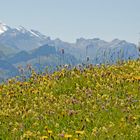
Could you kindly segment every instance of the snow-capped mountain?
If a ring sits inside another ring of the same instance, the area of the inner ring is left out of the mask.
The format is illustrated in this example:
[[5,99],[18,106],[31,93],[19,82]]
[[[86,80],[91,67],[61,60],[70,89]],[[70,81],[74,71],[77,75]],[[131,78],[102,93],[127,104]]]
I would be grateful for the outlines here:
[[[68,54],[74,55],[77,59],[81,59],[81,60],[85,59],[86,56],[89,56],[92,61],[95,60],[97,56],[101,55],[99,60],[102,60],[102,56],[108,52],[111,54],[114,53],[112,54],[116,53],[116,51],[121,50],[125,56],[123,57],[126,58],[130,57],[137,58],[139,54],[135,44],[130,43],[123,40],[115,39],[110,42],[105,41],[98,38],[89,39],[81,38],[77,39],[75,43],[71,43],[65,42],[59,39],[51,40],[50,37],[47,37],[38,31],[34,30],[33,29],[29,30],[22,26],[16,27],[18,28],[13,28],[3,23],[0,23],[0,44],[6,47],[15,48],[13,49],[28,51],[33,50],[43,45],[47,44],[51,46],[55,46],[56,50],[58,51],[62,49],[65,49],[65,52]],[[103,55],[102,53],[103,51]]]
[[[26,66],[26,64],[30,64],[40,69],[43,67],[48,66],[55,67],[61,64],[71,64],[75,65],[81,63],[92,63],[93,64],[108,63],[112,64],[119,60],[121,60],[136,59],[140,57],[140,53],[138,49],[135,44],[127,42],[128,41],[123,40],[115,39],[109,42],[102,40],[98,38],[89,39],[81,38],[77,39],[75,43],[73,43],[65,42],[57,38],[58,39],[51,40],[51,38],[44,35],[38,31],[34,30],[33,29],[29,30],[22,26],[16,27],[18,28],[13,28],[3,23],[0,23],[0,70],[5,71],[6,73],[4,77],[15,76],[17,73],[17,68],[19,64],[22,65]],[[88,62],[87,61],[87,56],[88,58]],[[62,51],[63,49],[63,53],[62,55]]]
[[37,31],[33,30],[29,30],[24,27],[20,26],[16,28],[14,28],[10,27],[3,23],[0,23],[0,43],[8,47],[14,48],[20,50],[26,50],[28,51],[36,48],[42,45],[46,44],[46,42],[51,38],[48,38],[44,35]]
[[11,27],[9,27],[5,24],[1,22],[0,23],[0,35],[9,29]]

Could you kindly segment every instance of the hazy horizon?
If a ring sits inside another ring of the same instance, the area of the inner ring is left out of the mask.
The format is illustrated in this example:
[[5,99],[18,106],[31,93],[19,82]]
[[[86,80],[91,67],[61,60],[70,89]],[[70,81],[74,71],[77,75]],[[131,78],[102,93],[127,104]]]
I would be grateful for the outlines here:
[[0,21],[8,25],[15,27],[21,25],[29,29],[33,29],[37,30],[41,32],[47,36],[49,36],[53,39],[58,38],[62,39],[63,41],[74,42],[78,38],[99,38],[108,41],[110,41],[116,38],[121,40],[125,40],[137,44],[139,37],[140,15],[140,7],[139,9],[140,1],[138,0],[122,0],[124,1],[119,0],[115,1],[111,0],[102,1],[104,0],[82,0],[84,1],[76,0],[67,1],[65,0],[57,0],[59,1],[51,0],[35,0],[37,1],[29,0],[31,1],[26,0],[22,1],[16,0],[9,1],[5,0],[1,1],[0,10]]

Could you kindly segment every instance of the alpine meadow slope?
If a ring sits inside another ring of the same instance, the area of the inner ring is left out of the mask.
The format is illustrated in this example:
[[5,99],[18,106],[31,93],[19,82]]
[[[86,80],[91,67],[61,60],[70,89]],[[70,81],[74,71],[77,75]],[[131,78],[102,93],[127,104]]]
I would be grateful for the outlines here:
[[0,129],[0,139],[4,140],[8,139],[39,139],[43,140],[50,139],[58,140],[63,139],[76,140],[117,139],[115,140],[122,139],[127,140],[140,139],[140,116],[139,112],[140,108],[140,60],[130,61],[126,63],[122,63],[115,65],[107,66],[103,65],[99,66],[90,66],[87,68],[62,69],[61,71],[57,71],[52,74],[47,73],[43,75],[40,75],[32,71],[31,78],[24,82],[15,80],[17,78],[10,79],[4,84],[0,84],[0,118],[1,122]]

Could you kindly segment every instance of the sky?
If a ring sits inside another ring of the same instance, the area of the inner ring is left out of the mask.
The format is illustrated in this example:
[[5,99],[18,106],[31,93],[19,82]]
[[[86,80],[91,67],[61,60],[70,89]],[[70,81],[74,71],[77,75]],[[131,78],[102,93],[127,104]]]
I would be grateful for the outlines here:
[[99,38],[108,41],[110,41],[116,38],[134,43],[137,43],[140,37],[140,0],[0,0],[0,21],[5,23],[10,26],[15,27],[21,25],[29,29],[33,29],[37,30],[46,35],[51,37],[52,39],[59,38],[65,41],[71,42],[75,42],[76,39],[81,37],[88,38]]

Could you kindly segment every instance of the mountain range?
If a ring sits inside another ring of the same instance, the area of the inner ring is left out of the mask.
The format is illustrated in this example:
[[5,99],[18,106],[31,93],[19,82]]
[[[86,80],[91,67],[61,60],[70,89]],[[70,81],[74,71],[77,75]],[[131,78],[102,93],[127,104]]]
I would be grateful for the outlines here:
[[47,65],[53,69],[59,65],[66,64],[71,64],[72,66],[83,63],[91,63],[93,64],[108,63],[112,64],[119,60],[137,59],[140,55],[140,53],[136,45],[132,43],[128,42],[124,40],[115,39],[110,42],[105,41],[98,38],[89,39],[81,38],[77,39],[75,43],[65,42],[59,39],[55,39],[53,40],[45,35],[33,29],[29,30],[21,26],[17,28],[13,28],[3,23],[0,23],[0,79],[11,77],[19,74],[18,70],[18,66],[21,65],[25,68],[27,64],[31,64],[36,70],[44,69]]

